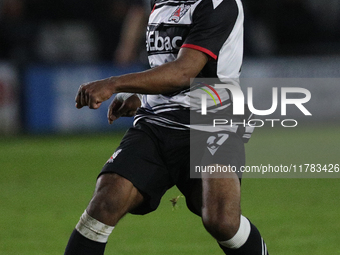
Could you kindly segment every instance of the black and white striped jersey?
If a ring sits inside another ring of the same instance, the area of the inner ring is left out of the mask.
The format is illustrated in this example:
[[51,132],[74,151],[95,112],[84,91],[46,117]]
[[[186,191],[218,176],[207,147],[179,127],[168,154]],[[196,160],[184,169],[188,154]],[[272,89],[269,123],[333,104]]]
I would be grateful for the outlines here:
[[[242,63],[243,53],[243,29],[244,15],[241,0],[157,0],[153,2],[153,8],[149,18],[146,35],[146,44],[150,66],[153,68],[176,59],[179,49],[184,47],[198,50],[203,52],[209,56],[209,61],[197,77],[216,78],[225,83],[229,83],[232,79],[234,85],[239,86],[238,80]],[[150,122],[171,128],[184,129],[189,128],[190,116],[190,91],[188,89],[169,95],[143,95],[142,107],[139,109],[135,118],[135,122],[143,118]],[[224,106],[231,105],[230,97],[226,89],[218,91]],[[212,105],[208,105],[208,110],[218,111],[218,107]]]

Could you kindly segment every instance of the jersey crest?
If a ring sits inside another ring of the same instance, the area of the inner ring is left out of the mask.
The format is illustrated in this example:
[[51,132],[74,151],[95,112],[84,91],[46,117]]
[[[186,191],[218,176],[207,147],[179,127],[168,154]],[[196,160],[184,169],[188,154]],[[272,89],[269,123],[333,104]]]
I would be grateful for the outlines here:
[[187,12],[190,8],[190,5],[181,4],[177,9],[173,12],[168,20],[169,21],[175,21],[173,22],[178,23],[180,20]]

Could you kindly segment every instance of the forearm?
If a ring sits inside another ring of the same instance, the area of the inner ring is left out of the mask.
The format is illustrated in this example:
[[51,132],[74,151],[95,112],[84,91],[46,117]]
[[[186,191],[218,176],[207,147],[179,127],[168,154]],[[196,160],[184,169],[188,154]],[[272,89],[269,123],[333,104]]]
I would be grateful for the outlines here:
[[173,67],[174,63],[169,63],[143,72],[135,73],[124,75],[117,77],[113,77],[113,82],[112,86],[114,90],[113,93],[122,92],[128,92],[144,94],[161,94],[170,93],[181,89],[190,86],[190,78],[187,74],[182,72],[178,72],[176,68]]
[[208,60],[205,54],[195,51],[186,49],[185,51],[181,51],[178,58],[174,61],[165,64],[146,71],[128,74],[116,77],[107,78],[108,85],[112,91],[112,94],[120,92],[127,92],[145,94],[165,94],[174,92],[190,86],[190,79],[196,77]]
[[101,103],[109,99],[114,93],[124,92],[144,94],[163,94],[172,93],[188,87],[190,86],[190,79],[196,77],[208,61],[208,57],[202,52],[190,49],[181,49],[176,60],[143,72],[128,74],[87,83],[80,86],[76,98],[76,107],[81,108],[84,106],[88,106],[91,108],[96,109],[100,107]]

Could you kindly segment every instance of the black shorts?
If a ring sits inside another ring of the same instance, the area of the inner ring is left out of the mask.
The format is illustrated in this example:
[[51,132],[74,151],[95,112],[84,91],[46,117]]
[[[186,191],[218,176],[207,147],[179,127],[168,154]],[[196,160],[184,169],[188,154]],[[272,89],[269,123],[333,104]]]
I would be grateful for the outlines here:
[[[193,187],[197,187],[201,180],[196,178],[190,178],[190,130],[179,130],[167,128],[140,120],[135,127],[130,128],[125,135],[116,151],[104,166],[99,176],[105,173],[116,173],[132,182],[135,187],[144,195],[145,202],[130,213],[137,214],[145,214],[151,212],[157,208],[164,193],[170,188],[176,185],[185,197],[191,192]],[[230,153],[224,157],[224,162],[213,162],[227,165],[231,162],[244,166],[244,146],[242,140],[238,135],[231,133],[228,140],[223,144],[223,148],[218,152],[222,154],[224,150]],[[207,156],[207,139],[211,137],[211,133],[203,132],[197,132],[197,139],[198,145],[202,150],[194,149],[195,158],[199,159],[210,160]]]

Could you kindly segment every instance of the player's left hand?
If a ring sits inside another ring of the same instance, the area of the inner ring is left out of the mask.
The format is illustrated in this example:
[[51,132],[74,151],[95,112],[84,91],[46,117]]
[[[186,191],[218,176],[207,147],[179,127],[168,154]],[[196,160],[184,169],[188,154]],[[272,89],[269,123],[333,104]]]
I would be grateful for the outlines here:
[[141,105],[141,102],[137,95],[132,95],[125,100],[121,100],[120,97],[115,97],[111,103],[108,109],[107,117],[108,117],[109,124],[111,124],[116,120],[121,117],[131,117],[135,115],[137,110]]
[[109,85],[111,82],[112,76],[111,78],[87,83],[80,86],[77,93],[75,100],[76,102],[76,107],[79,109],[85,106],[87,106],[92,109],[98,109],[102,103],[103,102],[107,100],[111,97],[113,93],[112,90]]

